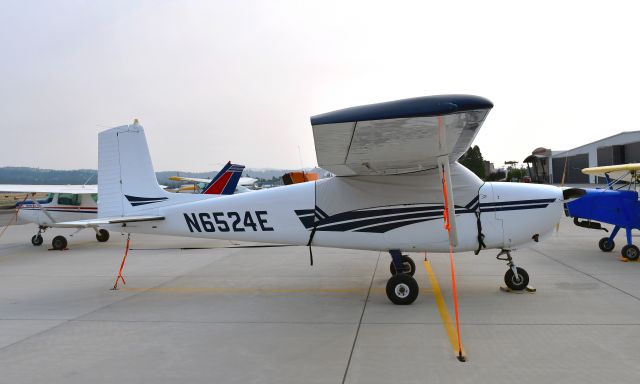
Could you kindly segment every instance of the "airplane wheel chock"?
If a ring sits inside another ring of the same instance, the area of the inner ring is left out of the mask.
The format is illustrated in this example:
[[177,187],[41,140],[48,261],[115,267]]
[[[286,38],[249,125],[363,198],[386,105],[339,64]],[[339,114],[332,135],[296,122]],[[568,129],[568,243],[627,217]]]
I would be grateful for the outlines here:
[[67,241],[65,237],[63,236],[57,236],[53,238],[52,242],[52,246],[54,250],[64,250],[67,246]]
[[607,237],[604,237],[600,239],[598,244],[600,249],[604,252],[611,252],[615,247],[615,242]]
[[621,249],[622,256],[629,260],[633,261],[637,260],[640,256],[640,250],[637,246],[630,244],[632,245],[626,245]]
[[110,237],[110,235],[108,231],[104,229],[99,229],[96,233],[96,238],[98,242],[107,242]]
[[386,292],[389,300],[398,305],[408,305],[414,302],[418,296],[419,290],[418,284],[414,278],[407,274],[401,273],[392,276],[388,281],[386,287]]
[[43,244],[43,237],[39,234],[32,236],[31,241],[32,245],[37,246],[39,246]]
[[[404,268],[405,269],[401,272],[403,273],[412,276],[414,275],[416,271],[416,267],[414,262],[411,257],[410,257],[406,255],[402,255],[401,258],[401,262]],[[395,266],[393,260],[390,264],[390,271],[392,275],[396,275],[397,274]]]

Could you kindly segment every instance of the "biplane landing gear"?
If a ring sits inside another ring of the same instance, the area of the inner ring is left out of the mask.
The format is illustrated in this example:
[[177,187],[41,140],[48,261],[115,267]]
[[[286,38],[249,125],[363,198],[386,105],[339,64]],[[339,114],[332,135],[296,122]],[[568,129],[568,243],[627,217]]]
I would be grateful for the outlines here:
[[32,245],[37,246],[39,246],[43,244],[43,238],[41,234],[46,231],[47,228],[42,226],[40,226],[37,234],[33,236],[32,235],[31,241]]
[[64,250],[67,246],[67,241],[65,237],[60,235],[55,237],[54,237],[52,241],[52,246],[54,250]]
[[[419,292],[419,287],[416,281],[412,276],[415,272],[415,264],[411,258],[403,254],[398,250],[390,250],[389,252],[392,258],[392,263],[390,268],[393,275],[388,281],[386,287],[386,293],[390,301],[398,305],[409,305],[415,301]],[[396,271],[403,271],[400,273],[393,273]]]
[[621,252],[623,257],[627,258],[629,260],[633,261],[637,260],[640,256],[640,249],[636,246],[632,244],[630,245],[626,245],[622,248]]
[[105,242],[109,240],[110,235],[108,231],[104,229],[98,229],[100,230],[96,230],[96,238],[98,242]]
[[601,238],[598,244],[600,249],[604,252],[611,252],[615,247],[615,242],[611,239],[608,237],[605,237]]
[[[502,249],[496,258],[499,260],[507,261],[509,268],[505,274],[504,281],[508,288],[517,291],[524,290],[528,285],[529,281],[529,277],[527,272],[523,268],[517,267],[514,263],[512,258],[510,254],[510,250],[506,250]],[[501,257],[502,255],[506,255],[506,257]]]

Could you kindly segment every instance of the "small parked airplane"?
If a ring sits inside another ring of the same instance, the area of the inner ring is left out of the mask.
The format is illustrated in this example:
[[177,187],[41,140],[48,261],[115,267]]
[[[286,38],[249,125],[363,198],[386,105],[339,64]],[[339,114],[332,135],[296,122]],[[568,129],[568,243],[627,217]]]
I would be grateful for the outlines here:
[[[388,251],[393,259],[390,266],[393,276],[387,281],[386,294],[394,304],[411,304],[418,295],[418,285],[414,277],[415,263],[401,251],[461,252],[491,248],[499,249],[498,259],[506,261],[509,266],[503,280],[513,290],[522,290],[528,285],[529,277],[525,270],[515,265],[510,251],[551,231],[562,215],[564,201],[581,195],[582,190],[532,184],[485,182],[455,161],[466,151],[478,132],[493,104],[484,98],[464,94],[422,97],[350,108],[311,117],[318,164],[337,177],[194,202],[163,191],[156,181],[143,128],[136,124],[113,128],[99,133],[99,218],[68,224],[94,226],[113,226],[125,233],[144,233],[299,245]],[[443,228],[443,218],[448,220],[450,232]]]
[[[621,251],[622,256],[630,260],[637,260],[640,256],[640,250],[637,246],[632,244],[632,238],[631,233],[632,229],[640,229],[640,204],[636,187],[639,181],[640,163],[634,164],[628,164],[586,168],[581,171],[586,174],[604,177],[607,183],[607,189],[586,189],[586,195],[580,199],[566,203],[567,215],[574,218],[574,223],[579,226],[587,228],[605,230],[600,223],[613,224],[614,228],[610,236],[601,238],[599,242],[599,248],[605,252],[611,252],[615,247],[614,239],[621,228],[626,231],[626,244]],[[579,219],[587,219],[580,222]]]
[[[59,224],[65,222],[89,219],[96,219],[98,211],[98,185],[0,185],[0,192],[25,193],[25,200],[16,203],[17,217],[17,225],[32,223],[38,225],[38,232],[31,237],[31,242],[35,247],[43,244],[42,234],[49,228],[61,227],[66,228],[76,228],[78,232],[88,226],[83,225],[73,226]],[[194,198],[187,198],[187,201],[195,201],[220,195],[233,194],[235,190],[244,166],[229,163],[206,185],[207,195],[190,195]],[[53,237],[52,248],[56,250],[62,250],[67,247],[68,241],[63,235]],[[92,226],[96,233],[96,239],[100,242],[106,242],[110,236],[108,230],[97,226]],[[39,200],[35,199],[27,200],[28,196],[38,193],[48,193],[48,198]]]
[[[17,216],[17,225],[32,223],[38,225],[38,232],[32,236],[31,242],[35,247],[43,244],[42,234],[49,228],[58,227],[57,223],[75,220],[91,219],[97,217],[97,197],[98,185],[0,185],[0,192],[25,193],[25,199],[16,204]],[[59,234],[52,239],[52,249],[61,250],[67,248],[67,239]],[[106,242],[109,238],[109,233],[105,228],[93,227],[96,233],[96,239],[100,242]],[[32,197],[37,193],[48,193],[48,198],[39,200]],[[33,198],[28,200],[28,195]],[[85,228],[78,225],[79,229]]]

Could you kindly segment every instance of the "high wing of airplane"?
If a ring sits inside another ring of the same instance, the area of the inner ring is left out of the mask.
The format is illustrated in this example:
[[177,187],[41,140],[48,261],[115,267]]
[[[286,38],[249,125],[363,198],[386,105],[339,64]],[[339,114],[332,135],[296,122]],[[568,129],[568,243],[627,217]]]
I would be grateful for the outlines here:
[[607,189],[586,189],[586,195],[579,199],[566,203],[566,214],[574,219],[574,224],[585,228],[605,230],[600,223],[614,224],[614,228],[609,236],[601,238],[599,242],[599,248],[605,252],[611,252],[615,247],[614,240],[620,229],[624,229],[626,233],[626,244],[621,250],[622,256],[630,260],[637,260],[640,256],[640,249],[632,243],[631,229],[640,229],[640,204],[636,187],[638,183],[638,174],[640,170],[640,164],[627,164],[588,168],[581,170],[585,174],[604,177],[607,183]]
[[143,128],[138,125],[120,126],[99,133],[99,217],[105,220],[126,220],[130,217],[144,218],[149,221],[128,222],[115,226],[125,233],[145,233],[272,243],[386,251],[391,255],[391,277],[387,283],[386,294],[394,304],[411,304],[418,295],[418,284],[412,276],[415,271],[415,263],[401,251],[462,252],[493,248],[500,250],[498,257],[509,265],[503,280],[513,290],[523,290],[530,281],[527,272],[514,264],[511,251],[552,231],[563,211],[563,201],[581,194],[577,189],[563,190],[554,186],[513,183],[484,182],[455,160],[468,149],[494,104],[485,98],[466,95],[443,95],[416,98],[350,108],[312,117],[311,121],[315,142],[318,164],[337,177],[194,202],[180,200],[160,188],[155,179]]

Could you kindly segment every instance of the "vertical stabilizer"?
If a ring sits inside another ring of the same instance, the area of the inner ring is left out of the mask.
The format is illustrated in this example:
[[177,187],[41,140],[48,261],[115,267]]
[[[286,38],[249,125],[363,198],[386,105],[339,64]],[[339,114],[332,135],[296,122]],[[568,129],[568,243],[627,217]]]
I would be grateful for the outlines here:
[[135,123],[131,125],[121,126],[104,131],[99,134],[99,155],[98,188],[99,197],[98,206],[99,217],[127,216],[152,207],[155,203],[168,202],[170,196],[158,184],[151,160],[145,136],[143,127]]

